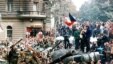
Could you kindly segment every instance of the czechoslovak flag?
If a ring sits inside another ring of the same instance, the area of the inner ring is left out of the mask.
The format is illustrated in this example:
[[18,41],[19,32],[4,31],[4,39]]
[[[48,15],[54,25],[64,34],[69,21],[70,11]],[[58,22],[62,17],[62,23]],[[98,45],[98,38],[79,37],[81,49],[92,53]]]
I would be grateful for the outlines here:
[[72,23],[76,22],[76,20],[69,12],[69,16],[71,23]]
[[75,23],[73,22],[76,22],[76,18],[75,20],[74,18],[69,12],[69,18],[65,17],[65,24],[70,27],[71,26]]
[[68,17],[64,17],[65,19],[65,23],[67,26],[71,26],[73,24]]

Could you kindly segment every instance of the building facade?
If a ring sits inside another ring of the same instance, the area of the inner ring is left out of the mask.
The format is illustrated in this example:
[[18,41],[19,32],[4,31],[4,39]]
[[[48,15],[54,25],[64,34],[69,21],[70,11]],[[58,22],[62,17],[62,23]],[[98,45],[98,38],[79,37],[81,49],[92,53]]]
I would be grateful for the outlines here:
[[9,38],[13,40],[17,40],[17,39],[25,37],[25,36],[27,32],[34,33],[30,35],[35,36],[38,31],[47,29],[50,27],[46,27],[46,23],[45,18],[46,20],[46,15],[44,5],[45,4],[43,0],[0,0],[0,11],[2,18],[1,16],[2,20],[0,22],[1,22],[0,25],[3,30],[4,31],[0,33],[0,40],[7,40],[5,39]]

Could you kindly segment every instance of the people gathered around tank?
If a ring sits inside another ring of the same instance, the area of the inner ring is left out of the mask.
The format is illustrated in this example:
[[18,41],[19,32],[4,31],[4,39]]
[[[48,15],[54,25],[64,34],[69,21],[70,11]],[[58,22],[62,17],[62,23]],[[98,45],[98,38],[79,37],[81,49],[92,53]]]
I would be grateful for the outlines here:
[[[0,59],[1,59],[8,60],[6,61],[10,64],[48,64],[53,61],[52,60],[50,55],[51,51],[64,48],[65,49],[72,49],[70,48],[81,51],[82,53],[99,52],[101,54],[103,54],[99,61],[98,64],[113,64],[113,22],[110,21],[106,22],[92,22],[86,21],[81,23],[77,22],[73,25],[74,26],[69,27],[65,25],[58,25],[58,27],[50,30],[51,31],[44,31],[42,30],[38,31],[36,35],[35,36],[31,36],[29,32],[26,33],[26,36],[19,40],[15,41],[9,41],[8,39],[5,41],[0,41]],[[71,62],[67,64],[78,64],[75,62]],[[63,64],[61,61],[60,64]],[[1,60],[0,61],[1,63]]]

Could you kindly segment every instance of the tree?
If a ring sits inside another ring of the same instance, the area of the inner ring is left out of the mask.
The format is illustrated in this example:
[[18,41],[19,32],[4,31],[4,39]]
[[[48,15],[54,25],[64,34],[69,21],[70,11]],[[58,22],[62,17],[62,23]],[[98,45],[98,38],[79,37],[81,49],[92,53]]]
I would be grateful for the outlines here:
[[91,2],[86,2],[85,5],[84,3],[80,9],[79,14],[80,12],[79,18],[83,20],[84,22],[84,20],[95,21],[104,21],[104,22],[108,20],[113,18],[113,12],[112,14],[113,10],[113,3],[110,2],[113,2],[112,0],[91,0]]

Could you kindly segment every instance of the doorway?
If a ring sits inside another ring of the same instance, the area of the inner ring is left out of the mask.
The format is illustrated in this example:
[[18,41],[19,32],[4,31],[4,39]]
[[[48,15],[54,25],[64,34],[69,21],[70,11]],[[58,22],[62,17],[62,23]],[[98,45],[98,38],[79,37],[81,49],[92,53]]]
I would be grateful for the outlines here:
[[41,27],[27,27],[27,32],[29,32],[31,37],[36,37],[37,34],[40,30],[41,32]]

